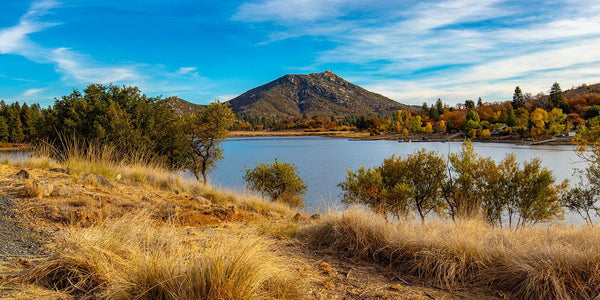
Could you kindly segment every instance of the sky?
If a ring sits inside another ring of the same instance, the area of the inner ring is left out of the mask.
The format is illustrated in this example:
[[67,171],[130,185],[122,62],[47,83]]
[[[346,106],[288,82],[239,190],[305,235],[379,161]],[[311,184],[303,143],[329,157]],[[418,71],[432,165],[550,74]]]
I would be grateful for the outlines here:
[[10,103],[14,101],[52,105],[55,99],[95,83],[138,86],[148,96],[176,96],[201,105],[218,99],[225,101],[286,74],[303,74],[330,70],[349,81],[405,104],[433,103],[439,98],[450,105],[481,97],[487,102],[510,100],[516,86],[529,93],[547,92],[555,81],[564,89],[600,82],[600,0],[528,1],[472,0],[429,1],[283,0],[216,1],[170,0],[17,0],[0,0],[0,98]]

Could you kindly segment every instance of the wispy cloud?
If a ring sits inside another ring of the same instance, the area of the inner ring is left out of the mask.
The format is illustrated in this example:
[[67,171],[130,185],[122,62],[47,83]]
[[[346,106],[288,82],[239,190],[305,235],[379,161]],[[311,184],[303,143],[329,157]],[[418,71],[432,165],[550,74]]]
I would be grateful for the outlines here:
[[195,67],[180,67],[177,71],[177,72],[175,73],[184,75],[187,74],[196,74],[197,76],[197,68]]
[[[334,42],[335,46],[318,54],[315,63],[322,66],[334,64],[351,69],[372,70],[365,74],[349,73],[360,83],[401,101],[415,104],[441,96],[447,97],[446,101],[457,102],[483,94],[498,100],[512,94],[515,85],[531,86],[533,94],[556,81],[568,86],[600,79],[600,52],[593,49],[600,49],[600,5],[595,1],[572,0],[563,2],[549,0],[533,3],[496,0],[447,0],[443,1],[422,1],[413,6],[408,2],[388,2],[384,4],[374,1],[367,6],[352,6],[346,1],[323,2],[330,9],[321,9],[319,5],[315,6],[316,12],[312,18],[305,17],[301,5],[309,1],[292,2],[281,14],[271,8],[275,1],[247,2],[240,7],[234,18],[248,22],[275,22],[284,28],[274,29],[269,36],[269,42],[303,35],[318,36]],[[368,16],[364,18],[354,18],[356,14]],[[297,20],[303,22],[290,22],[285,20]]]
[[[40,0],[34,2],[20,19],[17,25],[0,30],[0,54],[13,54],[22,56],[34,62],[54,64],[57,72],[61,74],[64,81],[71,84],[108,83],[138,85],[144,92],[153,93],[177,93],[208,85],[208,79],[199,75],[196,67],[183,67],[175,71],[170,70],[163,66],[154,66],[142,63],[106,64],[96,60],[90,55],[83,54],[71,48],[66,47],[52,48],[45,47],[37,43],[30,38],[31,34],[41,32],[51,27],[59,25],[59,23],[42,21],[41,18],[50,14],[52,10],[60,6],[59,2],[52,0]],[[32,96],[43,91],[43,89],[30,89],[21,96]]]
[[23,96],[28,97],[36,95],[45,90],[44,88],[32,88],[34,89],[29,89],[24,92],[23,95]]

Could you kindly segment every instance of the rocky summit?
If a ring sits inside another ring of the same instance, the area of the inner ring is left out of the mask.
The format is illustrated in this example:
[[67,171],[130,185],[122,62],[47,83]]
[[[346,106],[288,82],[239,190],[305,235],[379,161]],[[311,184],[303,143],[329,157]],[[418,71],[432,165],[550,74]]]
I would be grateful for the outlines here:
[[230,106],[237,115],[252,117],[286,118],[301,115],[328,117],[333,116],[339,117],[350,116],[386,116],[399,109],[409,109],[409,107],[379,94],[367,90],[347,81],[328,70],[321,73],[286,75],[268,83],[250,90],[229,101]]

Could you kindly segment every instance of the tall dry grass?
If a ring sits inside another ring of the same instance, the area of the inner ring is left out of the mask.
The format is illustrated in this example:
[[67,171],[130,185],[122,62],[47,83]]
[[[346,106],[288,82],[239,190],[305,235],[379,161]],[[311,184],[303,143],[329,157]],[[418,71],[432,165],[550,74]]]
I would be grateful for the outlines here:
[[482,286],[507,293],[513,297],[525,299],[593,299],[600,295],[600,229],[589,227],[572,227],[560,226],[544,228],[527,228],[514,231],[498,229],[478,221],[466,221],[455,223],[439,221],[431,221],[423,225],[411,221],[389,222],[371,212],[356,208],[326,216],[319,223],[299,230],[298,236],[314,247],[336,251],[352,256],[357,259],[385,264],[398,273],[411,274],[445,288],[454,288],[467,285]]
[[158,226],[143,215],[139,214],[106,223],[102,226],[80,229],[73,228],[60,236],[54,254],[31,268],[24,271],[16,278],[21,281],[31,283],[50,289],[65,292],[82,299],[279,299],[295,299],[299,297],[299,281],[286,270],[273,252],[269,250],[272,245],[266,240],[255,236],[239,236],[216,231],[196,242],[170,226]]

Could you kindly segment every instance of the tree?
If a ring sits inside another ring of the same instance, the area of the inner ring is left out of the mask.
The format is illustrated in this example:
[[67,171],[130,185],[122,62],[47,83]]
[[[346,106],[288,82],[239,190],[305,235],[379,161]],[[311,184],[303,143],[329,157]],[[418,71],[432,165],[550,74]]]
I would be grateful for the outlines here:
[[558,82],[555,82],[552,86],[550,90],[549,101],[549,108],[561,108],[564,112],[568,113],[570,112],[567,105],[566,105],[563,93],[560,86]]
[[24,136],[26,141],[32,141],[36,137],[35,126],[36,121],[39,114],[31,108],[30,108],[25,102],[21,108],[21,118]]
[[448,158],[449,162],[449,177],[444,185],[443,192],[444,198],[449,209],[449,213],[453,220],[457,218],[471,218],[485,213],[483,205],[486,200],[486,196],[491,196],[493,192],[488,184],[495,177],[494,173],[496,166],[491,158],[482,158],[475,152],[470,141],[465,141],[461,152],[457,153],[449,154]]
[[469,100],[466,100],[464,104],[466,109],[471,109],[475,108],[475,102],[473,100],[467,99]]
[[511,108],[510,107],[509,112],[506,121],[506,123],[509,127],[513,127],[518,125],[518,120],[513,109]]
[[223,148],[221,146],[221,142],[226,138],[228,129],[230,125],[235,119],[233,111],[229,108],[227,104],[215,101],[202,110],[189,116],[184,122],[184,129],[190,140],[191,144],[191,153],[187,167],[194,175],[199,182],[202,176],[202,181],[205,185],[207,181],[207,171],[215,165],[216,161],[222,159]]
[[405,159],[393,156],[383,162],[381,166],[373,169],[360,168],[355,172],[349,171],[345,182],[338,184],[344,192],[342,201],[347,204],[365,204],[376,212],[386,216],[390,213],[397,217],[408,214],[411,210],[416,211],[422,222],[429,213],[434,212],[440,213],[444,209],[444,204],[441,198],[441,188],[446,176],[445,171],[446,166],[443,158],[433,151],[427,152],[424,148],[416,153],[408,155]]
[[16,102],[11,105],[7,107],[7,122],[9,130],[9,140],[14,143],[20,143],[24,141],[24,136],[22,128],[22,124],[20,116],[20,106],[18,102]]
[[439,116],[441,116],[444,112],[443,107],[443,103],[441,99],[439,98],[438,98],[435,104],[435,107]]
[[252,169],[248,168],[245,169],[245,174],[243,178],[248,189],[256,192],[260,192],[263,196],[268,195],[272,201],[279,201],[287,203],[295,207],[303,206],[302,196],[305,192],[307,188],[306,184],[298,174],[297,169],[294,164],[284,163],[280,163],[276,157],[274,164],[268,164],[260,163]]
[[477,103],[477,107],[481,107],[483,104],[482,98],[480,97],[479,96]]
[[546,123],[548,118],[548,114],[545,110],[540,108],[536,108],[530,115],[531,129],[531,135],[534,136],[540,135],[540,134],[544,133],[545,129],[545,125]]
[[512,103],[511,103],[513,108],[516,109],[523,107],[524,107],[525,103],[525,100],[522,92],[519,86],[517,86],[514,91]]
[[8,141],[9,134],[8,127],[6,120],[3,116],[0,116],[0,142],[4,142]]
[[84,141],[113,146],[118,150],[118,159],[126,159],[140,156],[165,162],[168,167],[179,168],[185,164],[189,149],[188,141],[179,122],[168,103],[157,97],[146,97],[137,87],[91,84],[86,87],[82,93],[77,90],[55,101],[54,107],[43,111],[35,129],[37,135],[48,139],[59,151],[64,149],[63,139],[75,137]]

